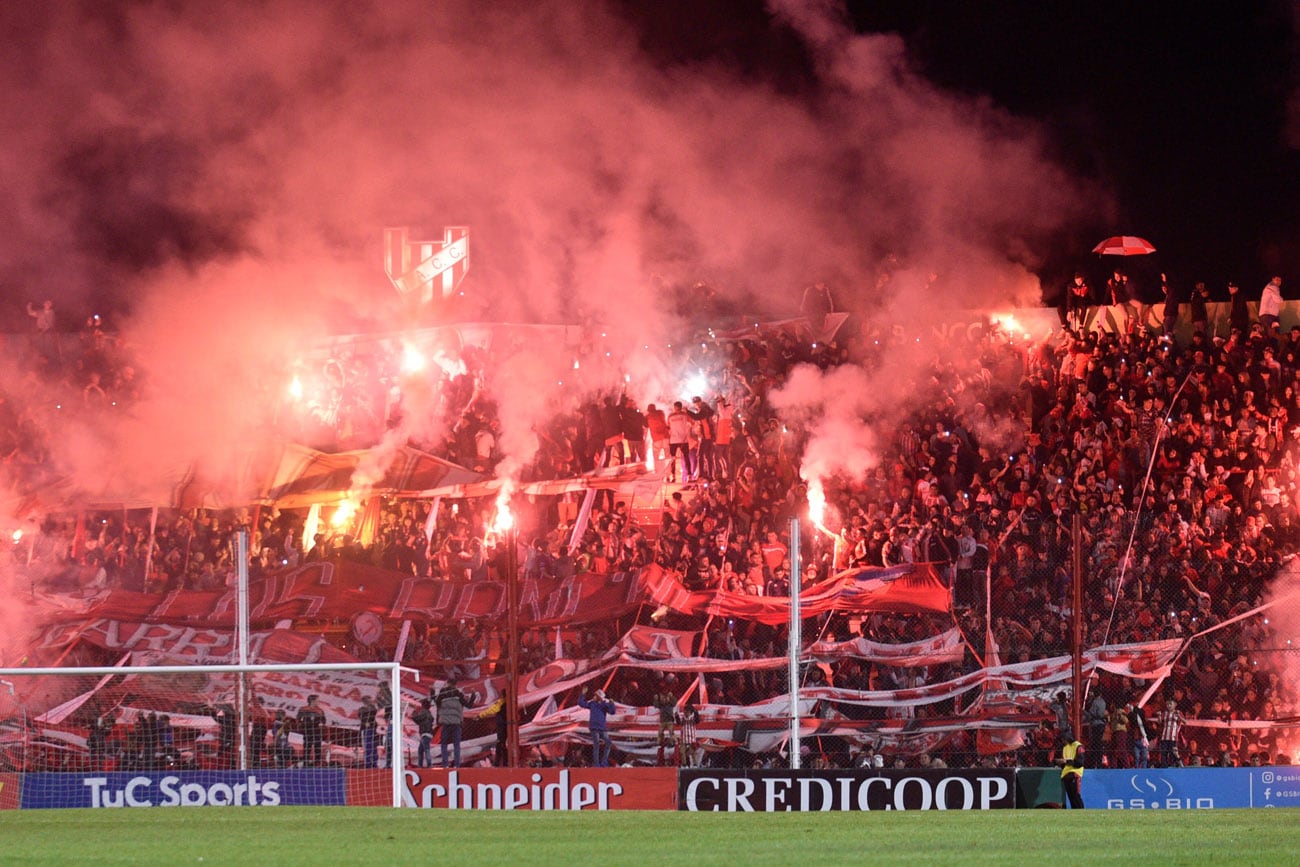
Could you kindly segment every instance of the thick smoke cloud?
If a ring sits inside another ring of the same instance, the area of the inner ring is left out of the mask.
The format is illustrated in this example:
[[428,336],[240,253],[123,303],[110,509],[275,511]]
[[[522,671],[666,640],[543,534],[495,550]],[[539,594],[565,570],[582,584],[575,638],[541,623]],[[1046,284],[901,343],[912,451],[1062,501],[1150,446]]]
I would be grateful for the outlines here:
[[[22,297],[49,297],[69,316],[111,296],[121,302],[117,325],[142,360],[149,396],[129,422],[69,437],[55,459],[87,481],[109,464],[130,479],[183,464],[201,454],[219,460],[258,435],[256,406],[295,350],[328,331],[402,328],[407,322],[381,272],[380,229],[407,223],[432,237],[444,223],[472,226],[474,267],[466,287],[469,318],[602,323],[613,346],[663,346],[684,329],[662,289],[701,280],[757,309],[788,314],[808,281],[832,278],[848,302],[890,318],[922,319],[933,305],[981,306],[1032,293],[1032,249],[1098,201],[1049,162],[1036,130],[982,103],[940,93],[911,71],[899,39],[851,34],[830,4],[777,4],[770,26],[792,28],[806,44],[817,80],[793,95],[717,64],[665,64],[642,53],[632,26],[599,3],[399,3],[9,4],[0,13],[15,45],[0,62],[0,107],[13,128],[0,163],[0,182],[10,203],[0,238],[2,279]],[[502,390],[503,416],[514,422],[547,403],[535,391],[551,374],[529,383],[525,402]],[[887,292],[876,288],[878,263],[888,253],[904,262]]]
[[800,365],[793,370],[784,388],[772,393],[773,406],[786,417],[808,428],[809,437],[803,452],[803,472],[806,482],[819,481],[834,474],[853,479],[863,479],[879,462],[880,453],[887,444],[878,443],[872,421],[890,410],[880,402],[876,378],[855,366],[837,367],[825,373],[813,365]]

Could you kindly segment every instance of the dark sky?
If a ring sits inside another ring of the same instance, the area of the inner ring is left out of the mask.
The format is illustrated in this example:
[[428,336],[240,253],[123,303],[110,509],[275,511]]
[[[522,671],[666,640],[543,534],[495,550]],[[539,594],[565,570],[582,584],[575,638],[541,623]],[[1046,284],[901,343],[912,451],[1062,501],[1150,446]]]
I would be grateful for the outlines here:
[[[1300,226],[1295,207],[1300,190],[1300,138],[1287,122],[1297,83],[1296,21],[1298,4],[1285,1],[1187,4],[1152,2],[1041,3],[986,0],[977,3],[936,0],[864,0],[847,4],[856,30],[902,36],[916,69],[940,87],[990,101],[1019,117],[1040,121],[1047,129],[1060,161],[1076,173],[1099,183],[1113,195],[1120,212],[1113,222],[1100,216],[1090,236],[1050,252],[1045,279],[1080,265],[1099,267],[1098,258],[1087,255],[1092,243],[1112,233],[1137,234],[1150,239],[1161,252],[1143,264],[1169,270],[1183,280],[1204,279],[1219,288],[1229,279],[1261,284],[1276,269],[1292,282],[1300,281]],[[772,25],[761,3],[680,0],[643,5],[628,0],[625,13],[639,21],[647,48],[668,63],[722,62],[796,92],[810,76],[800,42],[787,28]]]
[[[1110,263],[1089,250],[1112,233],[1143,235],[1161,251],[1129,266],[1140,278],[1165,269],[1182,285],[1204,278],[1218,293],[1230,278],[1255,291],[1275,272],[1300,299],[1300,123],[1295,0],[1186,5],[1170,3],[865,0],[551,0],[527,6],[471,0],[325,0],[311,7],[288,0],[161,3],[150,0],[69,0],[50,4],[0,4],[0,28],[12,37],[0,62],[0,111],[10,122],[0,147],[0,328],[29,327],[25,301],[51,295],[69,326],[90,312],[131,313],[158,283],[177,297],[199,293],[214,266],[270,264],[296,275],[327,253],[355,265],[369,294],[389,292],[373,253],[379,227],[439,220],[476,226],[475,288],[495,304],[505,288],[529,287],[509,316],[570,318],[574,282],[627,283],[668,273],[679,287],[701,280],[731,287],[743,305],[758,292],[777,310],[792,286],[823,279],[869,293],[884,255],[893,254],[917,271],[939,273],[973,307],[994,303],[968,287],[1006,283],[1003,265],[1031,270],[1052,296],[1076,267],[1102,274]],[[356,295],[338,291],[349,312]]]

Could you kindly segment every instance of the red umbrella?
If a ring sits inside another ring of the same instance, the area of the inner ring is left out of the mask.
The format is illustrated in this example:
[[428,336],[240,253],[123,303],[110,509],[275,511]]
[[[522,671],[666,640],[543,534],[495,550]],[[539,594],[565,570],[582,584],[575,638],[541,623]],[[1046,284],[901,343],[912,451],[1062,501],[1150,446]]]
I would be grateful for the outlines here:
[[1113,236],[1103,241],[1094,248],[1092,252],[1103,255],[1114,255],[1121,256],[1144,255],[1153,253],[1157,250],[1151,243],[1139,237],[1133,236]]

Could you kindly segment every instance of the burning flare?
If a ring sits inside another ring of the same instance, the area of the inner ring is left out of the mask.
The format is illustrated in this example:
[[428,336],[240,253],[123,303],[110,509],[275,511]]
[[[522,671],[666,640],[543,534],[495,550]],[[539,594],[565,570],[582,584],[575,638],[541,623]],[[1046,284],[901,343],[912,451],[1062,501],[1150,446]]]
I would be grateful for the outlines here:
[[703,396],[709,391],[709,379],[703,370],[699,370],[691,375],[687,376],[683,384],[687,396]]
[[503,486],[497,498],[496,505],[496,514],[491,528],[497,535],[506,534],[514,525],[514,519],[509,505],[513,490],[513,486],[508,484]]
[[418,348],[409,344],[404,344],[402,349],[401,368],[402,372],[407,375],[412,375],[422,372],[427,366],[427,360]]
[[345,527],[352,519],[356,512],[357,506],[354,500],[349,498],[342,501],[336,509],[330,520],[331,526],[338,528]]
[[1024,330],[1014,315],[1009,313],[995,313],[990,315],[989,319],[991,324],[1002,329],[1008,335],[1014,339],[1015,334]]
[[824,523],[825,515],[826,499],[823,485],[820,479],[815,478],[809,483],[807,495],[809,519],[820,529],[826,531]]

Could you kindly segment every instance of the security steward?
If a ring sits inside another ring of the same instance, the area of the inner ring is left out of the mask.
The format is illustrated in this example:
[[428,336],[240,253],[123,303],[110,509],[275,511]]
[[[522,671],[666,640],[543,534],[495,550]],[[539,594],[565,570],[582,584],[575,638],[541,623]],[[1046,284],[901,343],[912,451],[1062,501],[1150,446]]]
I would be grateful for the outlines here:
[[1059,762],[1062,766],[1061,775],[1062,787],[1070,809],[1083,809],[1085,805],[1080,792],[1082,777],[1084,770],[1084,748],[1070,729],[1063,731],[1061,754]]

